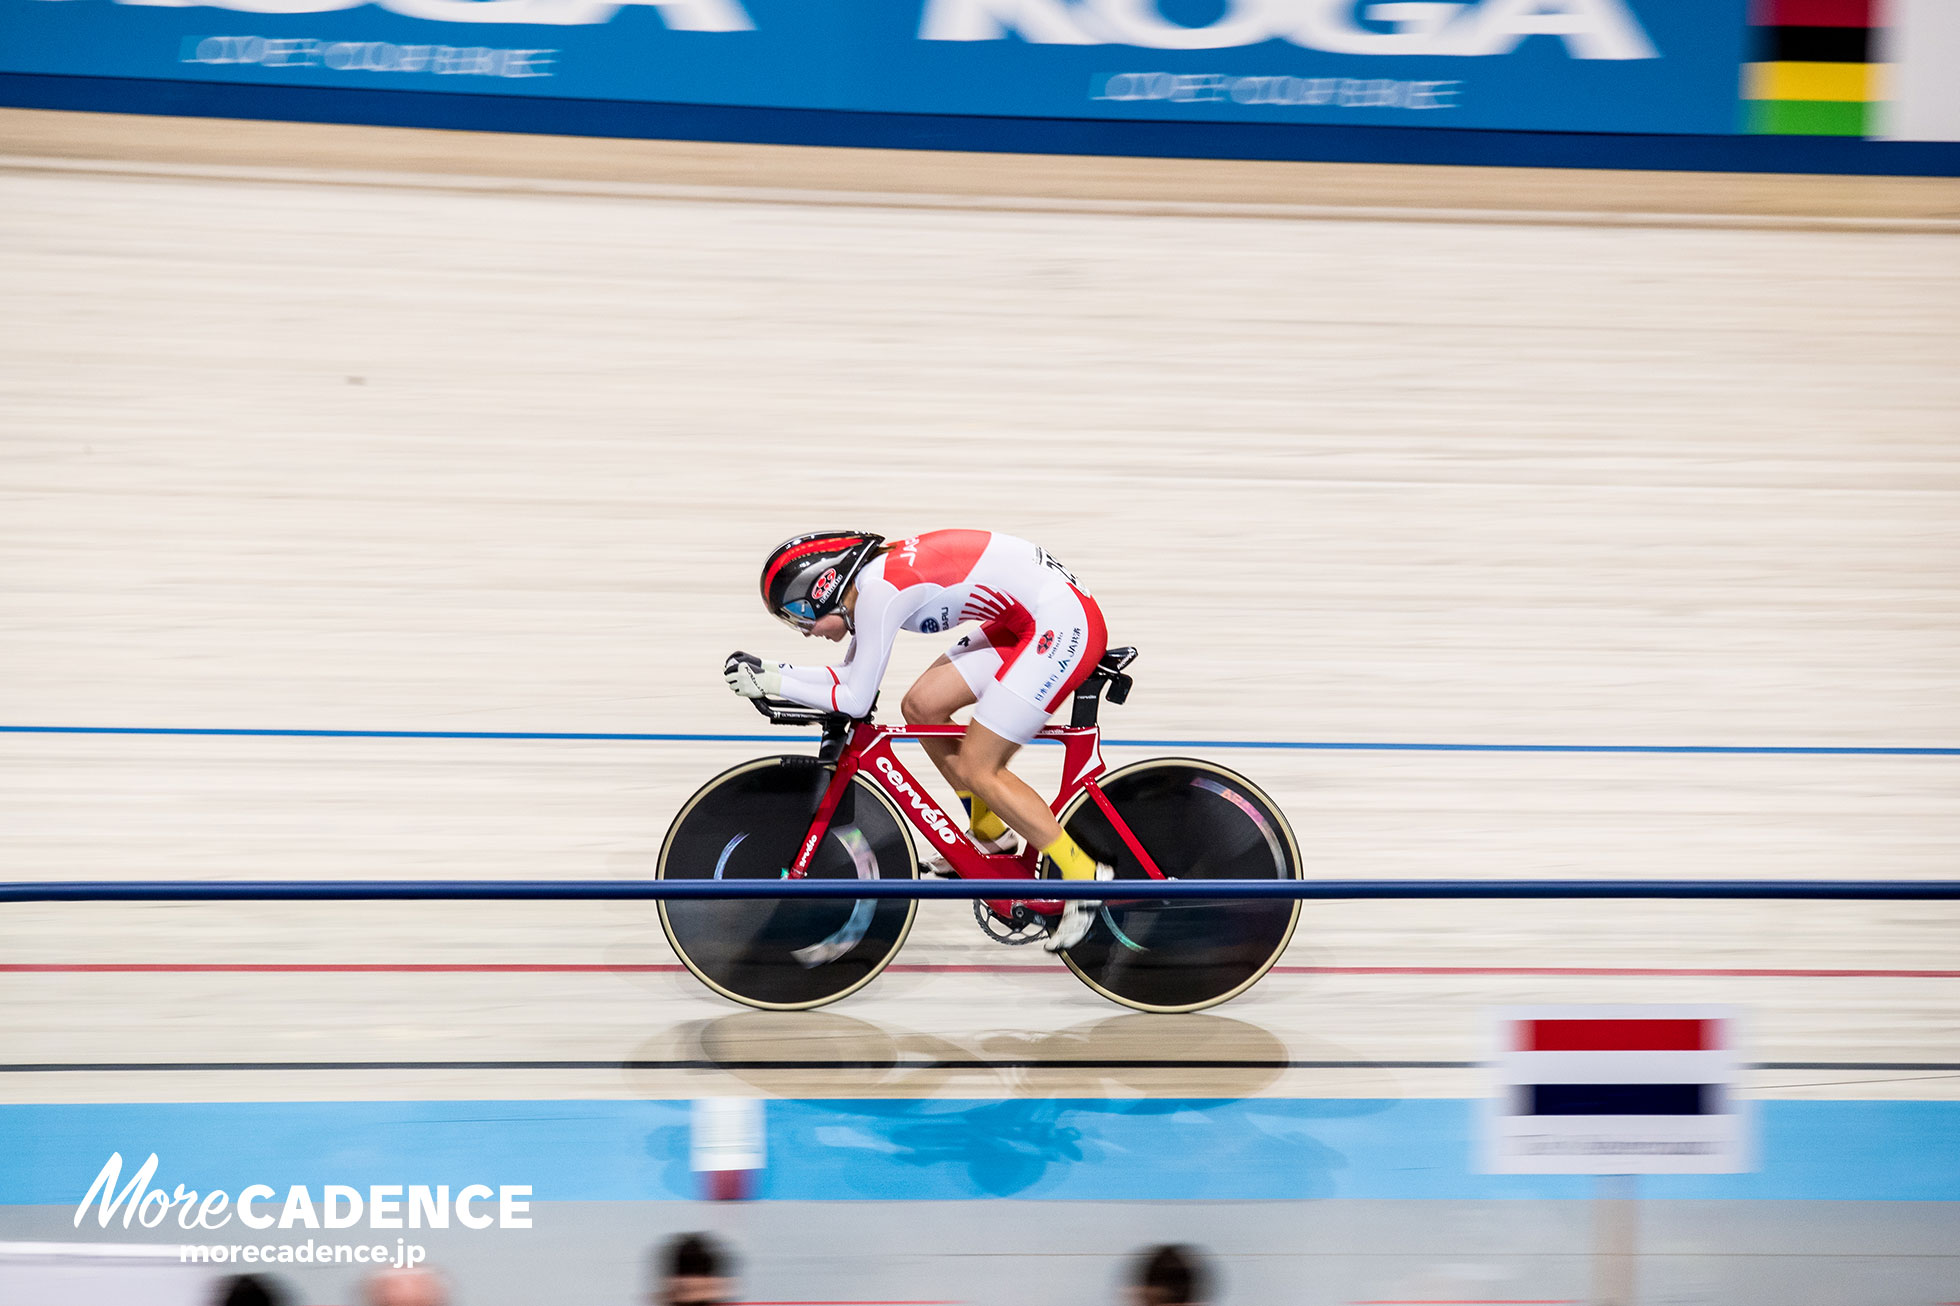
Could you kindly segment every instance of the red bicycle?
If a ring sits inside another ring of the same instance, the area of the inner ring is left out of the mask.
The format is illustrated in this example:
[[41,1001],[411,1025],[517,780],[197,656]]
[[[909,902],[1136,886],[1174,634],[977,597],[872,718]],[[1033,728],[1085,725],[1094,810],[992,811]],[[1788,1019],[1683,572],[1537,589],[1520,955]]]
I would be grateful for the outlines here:
[[[1300,862],[1293,834],[1278,807],[1249,780],[1213,763],[1183,758],[1150,759],[1108,772],[1100,754],[1099,701],[1126,702],[1134,648],[1111,649],[1074,696],[1069,726],[1048,726],[1037,736],[1063,745],[1063,783],[1051,806],[1068,834],[1117,874],[1091,934],[1061,957],[1093,990],[1123,1005],[1157,1013],[1191,1011],[1224,1002],[1251,986],[1274,964],[1294,933],[1299,900],[1125,900],[1121,880],[1298,879]],[[683,807],[662,846],[657,876],[688,879],[909,879],[920,870],[907,825],[962,878],[1052,879],[1057,869],[1033,849],[995,855],[984,854],[893,753],[896,741],[961,735],[959,725],[890,726],[765,698],[756,707],[775,724],[823,726],[817,754],[759,757],[708,781]],[[835,1001],[867,985],[895,956],[916,917],[916,899],[661,900],[662,925],[680,961],[717,993],[755,1008],[800,1010]],[[1062,904],[1037,895],[974,902],[981,928],[998,943],[1023,944],[1043,937]]]

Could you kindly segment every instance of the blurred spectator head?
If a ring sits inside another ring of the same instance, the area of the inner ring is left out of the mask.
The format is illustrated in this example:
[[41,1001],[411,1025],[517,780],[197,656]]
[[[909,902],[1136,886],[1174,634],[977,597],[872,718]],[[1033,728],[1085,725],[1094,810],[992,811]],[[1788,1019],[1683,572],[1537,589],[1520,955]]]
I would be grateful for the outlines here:
[[1135,1306],[1199,1306],[1210,1301],[1211,1277],[1202,1254],[1189,1245],[1169,1244],[1146,1248],[1137,1258],[1132,1297]]
[[274,1279],[264,1275],[248,1274],[229,1277],[219,1282],[214,1300],[216,1306],[285,1306],[290,1299]]
[[708,1234],[692,1233],[678,1236],[666,1245],[657,1259],[656,1267],[659,1283],[654,1300],[657,1306],[720,1306],[733,1300],[735,1288],[732,1260],[720,1243]]
[[426,1269],[381,1270],[370,1277],[365,1284],[365,1306],[448,1306],[449,1296],[446,1283],[441,1275]]

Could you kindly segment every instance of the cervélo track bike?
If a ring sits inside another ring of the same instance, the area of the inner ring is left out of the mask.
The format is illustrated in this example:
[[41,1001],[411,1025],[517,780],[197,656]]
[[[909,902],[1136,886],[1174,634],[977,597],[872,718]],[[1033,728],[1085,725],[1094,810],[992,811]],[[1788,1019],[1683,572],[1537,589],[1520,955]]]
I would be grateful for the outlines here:
[[[1124,881],[1299,879],[1298,846],[1281,810],[1250,780],[1210,762],[1184,758],[1149,759],[1108,771],[1101,757],[1100,702],[1128,699],[1135,648],[1110,649],[1073,697],[1070,725],[1045,727],[1038,736],[1064,748],[1063,781],[1051,807],[1068,835],[1116,873],[1090,934],[1060,956],[1088,987],[1117,1003],[1150,1012],[1185,1012],[1216,1005],[1244,992],[1271,968],[1292,936],[1302,904],[1296,899],[1152,899],[1124,896]],[[985,854],[895,755],[896,742],[961,735],[962,725],[885,725],[765,697],[754,704],[773,724],[822,727],[818,752],[764,757],[740,764],[709,781],[686,802],[663,843],[656,875],[666,879],[916,879],[921,865],[908,828],[962,879],[1028,880],[1028,896],[974,901],[981,928],[999,944],[1024,944],[1044,937],[1063,904],[1039,896],[1039,882],[1060,872],[1035,850]],[[769,899],[660,901],[662,926],[680,961],[715,992],[755,1008],[786,1010],[816,1007],[846,997],[870,983],[897,954],[916,916],[917,899],[822,899],[787,896]]]

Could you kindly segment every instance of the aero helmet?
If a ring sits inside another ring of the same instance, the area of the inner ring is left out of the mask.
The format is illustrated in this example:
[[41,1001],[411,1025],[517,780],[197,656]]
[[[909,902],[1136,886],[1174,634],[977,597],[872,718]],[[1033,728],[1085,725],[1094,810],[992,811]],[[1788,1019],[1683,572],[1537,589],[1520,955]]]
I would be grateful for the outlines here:
[[819,531],[792,537],[772,551],[761,573],[761,593],[766,607],[775,616],[797,629],[807,631],[818,619],[836,610],[856,574],[868,562],[885,538],[878,534],[849,531]]

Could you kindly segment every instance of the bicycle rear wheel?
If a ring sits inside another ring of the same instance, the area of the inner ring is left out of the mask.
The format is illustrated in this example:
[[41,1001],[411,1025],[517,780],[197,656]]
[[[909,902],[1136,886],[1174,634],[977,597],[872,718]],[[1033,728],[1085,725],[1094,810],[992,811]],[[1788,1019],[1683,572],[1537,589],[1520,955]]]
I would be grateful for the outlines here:
[[[1301,907],[1299,900],[1232,899],[1124,902],[1121,887],[1115,887],[1086,939],[1062,954],[1067,965],[1092,989],[1121,1004],[1151,1012],[1184,1012],[1217,1005],[1246,990],[1272,967],[1291,939]],[[1179,880],[1300,878],[1300,860],[1293,834],[1278,807],[1248,779],[1210,763],[1185,759],[1153,759],[1121,768],[1099,781],[1104,794],[1164,875]],[[1065,831],[1083,848],[1114,867],[1118,882],[1150,879],[1088,791],[1073,799],[1060,818]]]
[[[660,901],[661,923],[678,957],[705,985],[738,1002],[764,1009],[804,1009],[835,1001],[863,987],[886,966],[908,934],[918,905],[912,900],[784,900]],[[810,757],[789,755],[746,762],[713,779],[690,799],[670,829],[655,873],[659,879],[780,879],[793,860],[834,771]],[[859,776],[844,796],[807,874],[814,879],[915,879],[918,868],[912,842],[888,800],[874,785]]]

